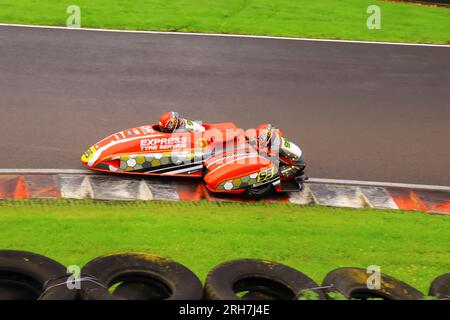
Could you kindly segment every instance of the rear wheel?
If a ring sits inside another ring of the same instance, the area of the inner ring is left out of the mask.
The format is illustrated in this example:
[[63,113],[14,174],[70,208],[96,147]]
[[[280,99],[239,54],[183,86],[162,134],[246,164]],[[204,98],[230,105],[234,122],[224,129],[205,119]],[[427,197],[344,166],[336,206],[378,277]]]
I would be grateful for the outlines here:
[[271,193],[274,189],[273,185],[270,183],[264,185],[252,188],[247,189],[245,193],[244,194],[245,197],[249,199],[259,199]]

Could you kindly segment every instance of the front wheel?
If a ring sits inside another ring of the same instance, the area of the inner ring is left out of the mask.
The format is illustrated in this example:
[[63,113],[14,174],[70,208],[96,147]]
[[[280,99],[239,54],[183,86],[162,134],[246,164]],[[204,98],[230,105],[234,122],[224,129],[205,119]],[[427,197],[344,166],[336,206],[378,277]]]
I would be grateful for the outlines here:
[[274,189],[273,185],[270,183],[264,185],[252,188],[247,189],[245,193],[244,192],[244,197],[248,199],[259,199],[271,193]]

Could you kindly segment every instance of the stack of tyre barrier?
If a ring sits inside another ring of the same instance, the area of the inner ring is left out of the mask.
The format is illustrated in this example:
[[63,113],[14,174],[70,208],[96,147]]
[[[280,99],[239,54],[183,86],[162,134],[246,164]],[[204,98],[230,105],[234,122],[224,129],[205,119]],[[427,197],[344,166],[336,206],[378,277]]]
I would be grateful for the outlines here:
[[[344,299],[363,299],[376,298],[396,300],[416,300],[425,297],[422,293],[407,284],[387,275],[381,274],[380,289],[369,289],[367,285],[368,274],[364,268],[341,268],[330,271],[320,285],[301,272],[282,264],[263,260],[245,259],[231,261],[221,264],[210,271],[206,279],[204,287],[196,275],[186,267],[174,261],[156,255],[141,253],[130,253],[106,255],[94,259],[83,267],[79,276],[68,274],[65,266],[47,257],[30,252],[6,250],[0,250],[0,300],[73,300],[77,299],[90,300],[198,300],[202,299],[213,300],[272,300],[335,299],[337,295]],[[450,272],[435,279],[430,286],[429,295],[437,299],[450,299]]]

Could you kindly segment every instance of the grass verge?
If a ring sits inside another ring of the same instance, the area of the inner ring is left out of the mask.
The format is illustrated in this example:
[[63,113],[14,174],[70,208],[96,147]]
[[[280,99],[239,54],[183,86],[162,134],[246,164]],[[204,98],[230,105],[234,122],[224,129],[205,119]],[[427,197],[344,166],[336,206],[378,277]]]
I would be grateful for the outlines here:
[[448,217],[427,215],[422,213],[386,211],[366,209],[346,209],[280,204],[243,204],[196,202],[148,202],[126,203],[58,200],[54,201],[25,201],[0,202],[0,248],[32,251],[46,255],[66,265],[75,264],[80,266],[99,255],[116,252],[150,252],[171,258],[186,265],[203,280],[210,269],[223,261],[240,258],[262,258],[287,264],[304,272],[320,283],[327,272],[337,267],[348,266],[366,267],[370,265],[380,265],[382,271],[415,286],[426,293],[433,278],[448,271],[450,260],[449,246],[450,242],[450,221]]
[[[154,0],[0,0],[0,22],[10,23],[52,25],[65,26],[68,17],[67,8],[72,5],[78,5],[81,10],[81,27],[192,32],[249,34],[281,36],[385,41],[441,43],[450,43],[450,8],[427,6],[409,3],[400,3],[372,0],[345,0],[341,1],[329,0],[312,1],[306,0],[280,0],[276,1],[266,0],[175,0],[169,1]],[[368,17],[367,8],[371,5],[378,5],[381,10],[381,30],[368,30],[366,23]]]

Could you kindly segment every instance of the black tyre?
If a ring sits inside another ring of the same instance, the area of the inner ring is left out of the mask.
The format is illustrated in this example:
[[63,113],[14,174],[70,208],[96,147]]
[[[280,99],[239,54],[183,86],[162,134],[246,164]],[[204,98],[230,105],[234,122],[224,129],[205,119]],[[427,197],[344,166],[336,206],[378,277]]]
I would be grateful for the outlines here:
[[272,193],[274,189],[274,188],[271,182],[262,186],[247,189],[244,193],[244,197],[248,199],[260,199]]
[[277,298],[270,294],[265,294],[265,293],[252,290],[253,291],[249,291],[242,295],[242,299],[245,300],[274,300]]
[[450,299],[450,273],[446,273],[434,279],[430,286],[429,295],[432,296],[436,297],[440,299]]
[[164,287],[158,286],[158,282],[150,281],[145,281],[145,279],[128,279],[124,282],[120,283],[117,287],[112,293],[115,296],[122,299],[131,300],[162,300],[166,298],[169,294]]
[[24,251],[0,250],[0,299],[11,300],[74,300],[77,296],[77,290],[68,288],[64,283],[67,279],[68,275],[64,266],[55,261],[44,256]]
[[40,290],[31,286],[24,282],[6,281],[0,280],[0,300],[36,300],[40,294]]
[[[210,271],[207,277],[204,290],[206,299],[211,300],[237,300],[242,299],[247,300],[258,299],[268,300],[272,299],[281,300],[290,300],[302,297],[304,292],[308,289],[314,288],[318,286],[315,282],[304,274],[290,267],[277,263],[261,260],[243,259],[228,262],[221,264]],[[324,299],[325,295],[319,291],[315,291],[317,294],[317,299]]]
[[122,283],[136,283],[148,287],[146,293],[141,292],[136,294],[135,298],[146,296],[151,291],[150,298],[154,298],[172,300],[198,300],[202,298],[202,286],[200,280],[196,277],[194,273],[182,265],[171,260],[154,255],[142,253],[129,253],[124,254],[116,254],[99,257],[91,261],[82,270],[82,276],[95,278],[96,281],[84,281],[80,291],[82,299],[89,300],[113,300],[126,298],[124,291],[126,287],[118,291],[120,296],[115,296],[108,289],[121,284],[116,288],[120,288]]
[[366,269],[349,267],[334,269],[328,273],[322,283],[323,286],[330,286],[333,287],[327,290],[331,297],[330,293],[337,292],[343,295],[348,299],[363,299],[404,300],[418,300],[422,298],[424,294],[407,284],[394,278],[384,274],[380,274],[380,289],[368,289],[367,280],[371,275]]

